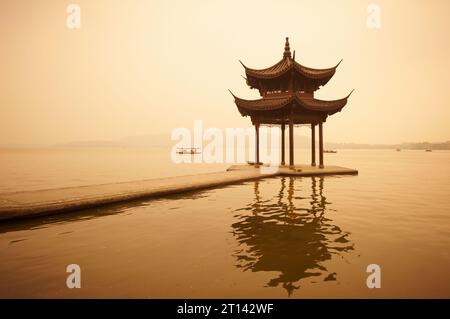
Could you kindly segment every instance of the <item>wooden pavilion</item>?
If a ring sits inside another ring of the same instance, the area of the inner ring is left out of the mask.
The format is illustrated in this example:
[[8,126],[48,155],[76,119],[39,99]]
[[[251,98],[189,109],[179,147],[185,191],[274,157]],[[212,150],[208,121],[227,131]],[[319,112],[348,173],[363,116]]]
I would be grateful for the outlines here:
[[336,66],[325,69],[315,69],[304,66],[295,61],[295,50],[292,57],[288,37],[286,39],[283,57],[277,64],[265,69],[252,69],[240,62],[245,69],[247,85],[252,89],[257,89],[262,98],[255,100],[249,100],[238,98],[232,93],[241,116],[250,116],[252,123],[255,127],[255,140],[256,151],[255,166],[260,166],[259,149],[259,129],[261,125],[281,125],[281,165],[285,165],[285,127],[289,125],[289,166],[294,169],[294,125],[301,124],[311,124],[312,152],[311,165],[316,167],[315,150],[315,126],[319,125],[319,167],[324,168],[323,152],[323,124],[328,116],[341,111],[353,91],[347,97],[336,100],[327,101],[314,98],[314,92],[329,81],[335,73],[340,61]]

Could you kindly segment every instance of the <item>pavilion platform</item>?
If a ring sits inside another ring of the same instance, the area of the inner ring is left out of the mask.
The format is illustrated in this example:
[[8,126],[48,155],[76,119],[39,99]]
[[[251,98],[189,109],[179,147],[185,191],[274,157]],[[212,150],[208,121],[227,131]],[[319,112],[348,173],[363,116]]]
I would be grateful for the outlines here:
[[152,198],[200,190],[264,178],[282,175],[299,176],[333,175],[340,174],[357,174],[356,170],[333,166],[328,166],[322,169],[309,166],[296,166],[295,171],[284,166],[272,171],[265,171],[250,165],[233,165],[227,171],[175,177],[127,182],[106,184],[31,191],[6,193],[0,194],[0,221],[41,216],[97,207],[120,202],[146,198]]
[[[326,166],[323,168],[319,168],[318,166],[304,165],[295,165],[294,168],[290,168],[288,165],[277,167],[277,175],[286,176],[309,176],[332,175],[354,175],[358,174],[358,171],[354,169],[337,166]],[[265,167],[270,168],[266,165],[261,165],[260,168],[256,168],[252,165],[247,165],[234,165],[229,168],[228,171],[245,171],[260,170],[261,167]]]

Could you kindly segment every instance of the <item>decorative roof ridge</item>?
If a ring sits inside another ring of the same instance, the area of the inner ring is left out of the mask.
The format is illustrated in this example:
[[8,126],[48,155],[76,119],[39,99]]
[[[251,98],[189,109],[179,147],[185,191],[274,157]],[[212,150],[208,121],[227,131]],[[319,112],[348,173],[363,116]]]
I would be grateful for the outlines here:
[[354,91],[354,89],[352,89],[349,94],[345,97],[338,99],[330,100],[326,100],[318,99],[312,96],[302,95],[301,93],[297,92],[295,93],[295,97],[299,99],[300,100],[313,100],[319,102],[337,102],[341,101],[346,100],[351,96]]
[[343,59],[341,59],[336,65],[332,67],[319,69],[319,68],[308,67],[302,64],[295,61],[293,61],[296,66],[301,66],[299,67],[303,68],[307,70],[314,71],[329,71],[334,70],[342,63]]
[[240,60],[238,60],[243,67],[247,71],[261,72],[266,71],[272,69],[283,62],[288,63],[290,69],[293,66],[297,66],[310,71],[329,71],[334,70],[342,63],[343,59],[340,60],[335,66],[327,68],[320,68],[308,67],[294,60],[293,58],[289,57],[283,57],[282,59],[271,66],[270,66],[266,68],[259,69],[251,68],[247,66]]
[[235,99],[247,102],[254,102],[266,100],[286,100],[293,99],[295,98],[295,94],[289,95],[283,95],[271,96],[267,96],[257,99],[246,99],[235,96],[230,90],[228,90]]
[[285,61],[285,60],[289,60],[292,58],[285,58],[285,57],[283,58],[271,66],[270,66],[266,68],[259,69],[251,68],[247,66],[240,60],[238,60],[243,67],[244,67],[246,71],[251,71],[260,72],[265,71],[271,69],[281,63]]
[[238,97],[234,95],[232,91],[229,89],[228,90],[230,93],[235,99],[238,98]]
[[274,78],[285,74],[295,68],[296,71],[300,73],[309,78],[325,78],[332,77],[335,73],[337,68],[342,61],[342,59],[339,63],[332,67],[323,69],[318,69],[310,67],[305,66],[297,62],[291,58],[283,58],[275,64],[267,68],[261,69],[254,69],[246,66],[243,62],[239,60],[243,67],[244,67],[247,78],[250,77]]
[[330,100],[326,100],[318,99],[312,96],[301,94],[303,93],[297,92],[291,94],[266,96],[258,99],[246,99],[240,98],[234,95],[231,90],[228,90],[232,96],[236,99],[238,99],[244,101],[252,102],[266,100],[277,100],[275,99],[281,100],[298,99],[299,101],[304,100],[311,100],[319,102],[335,102],[342,101],[347,99],[351,96],[354,91],[354,89],[352,89],[348,95],[346,97],[338,99]]

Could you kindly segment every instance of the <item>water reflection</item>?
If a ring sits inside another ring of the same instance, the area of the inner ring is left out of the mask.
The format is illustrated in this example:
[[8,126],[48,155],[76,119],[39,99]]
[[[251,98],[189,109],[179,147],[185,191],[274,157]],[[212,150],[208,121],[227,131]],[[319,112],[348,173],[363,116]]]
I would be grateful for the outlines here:
[[336,280],[337,274],[327,269],[322,263],[331,259],[334,255],[353,250],[353,245],[347,237],[349,233],[343,231],[326,216],[327,207],[331,204],[324,195],[324,178],[312,177],[310,194],[306,197],[295,196],[297,192],[306,195],[306,190],[294,189],[294,183],[306,183],[309,179],[299,179],[282,177],[279,193],[271,199],[262,198],[260,190],[260,181],[254,181],[254,200],[246,207],[236,210],[238,222],[232,224],[233,232],[239,243],[239,248],[234,255],[237,259],[236,266],[246,271],[275,271],[281,274],[267,282],[267,286],[272,287],[282,286],[291,295],[294,290],[300,288],[300,281],[305,278],[316,276],[318,280]]
[[201,191],[194,191],[181,194],[175,194],[164,196],[158,198],[140,199],[132,200],[120,203],[115,203],[92,208],[85,209],[51,215],[36,216],[35,218],[0,221],[0,235],[5,233],[17,231],[32,230],[51,227],[52,225],[61,224],[68,224],[80,221],[85,221],[118,214],[131,214],[136,208],[143,207],[149,207],[156,203],[188,199],[191,200],[195,200],[208,197],[210,190],[205,190]]

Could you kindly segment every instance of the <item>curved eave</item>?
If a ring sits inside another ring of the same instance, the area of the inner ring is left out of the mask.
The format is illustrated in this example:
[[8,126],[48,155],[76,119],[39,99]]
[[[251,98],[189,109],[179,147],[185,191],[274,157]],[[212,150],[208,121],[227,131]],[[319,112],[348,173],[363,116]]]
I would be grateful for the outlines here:
[[321,100],[302,96],[298,94],[286,97],[274,97],[255,100],[246,100],[234,96],[236,104],[241,114],[245,114],[257,112],[272,111],[289,107],[293,102],[298,105],[307,110],[315,112],[324,112],[330,115],[340,111],[347,103],[349,97],[353,91],[346,97],[336,100]]
[[335,73],[337,68],[342,61],[342,60],[335,66],[331,68],[323,69],[317,69],[304,66],[298,63],[291,58],[284,58],[272,66],[268,68],[262,69],[253,69],[248,67],[240,61],[245,70],[247,78],[254,78],[258,80],[264,80],[273,79],[284,75],[290,71],[293,70],[305,77],[312,79],[323,79],[328,81]]

